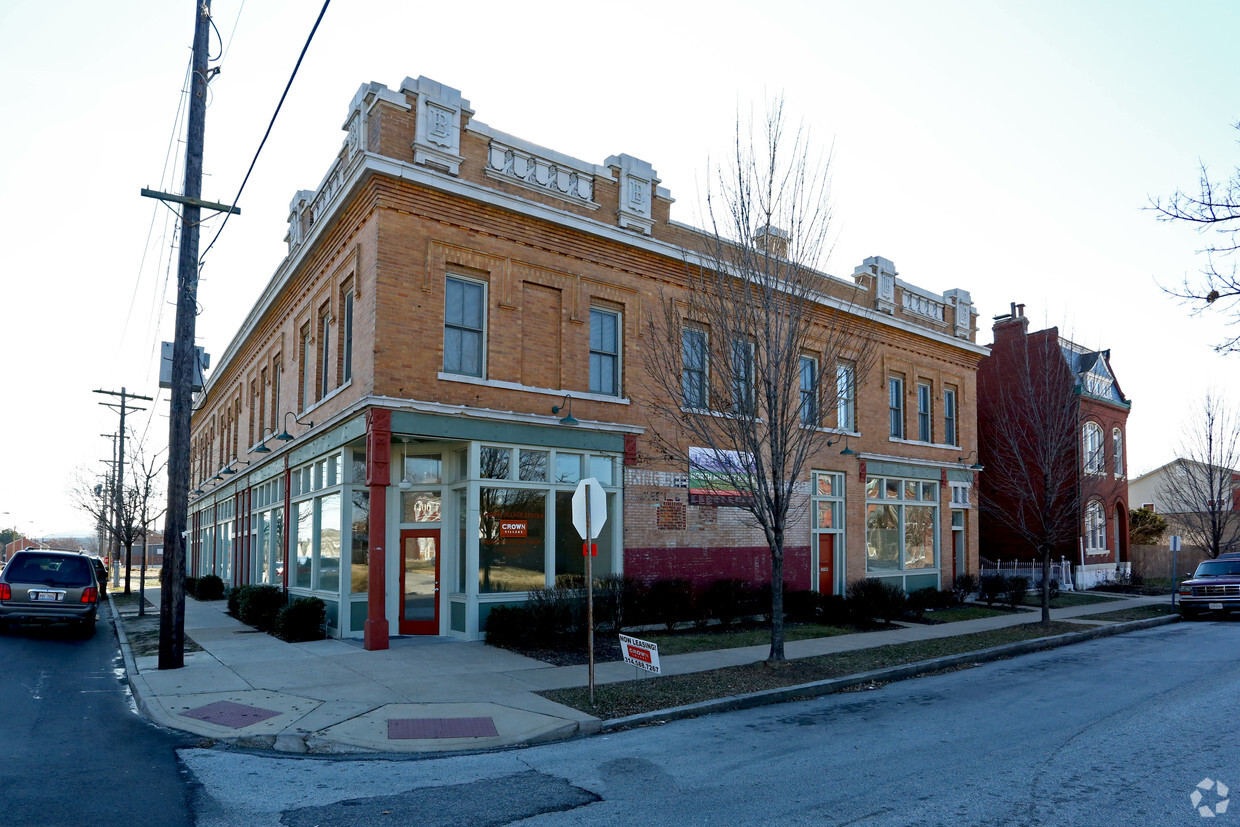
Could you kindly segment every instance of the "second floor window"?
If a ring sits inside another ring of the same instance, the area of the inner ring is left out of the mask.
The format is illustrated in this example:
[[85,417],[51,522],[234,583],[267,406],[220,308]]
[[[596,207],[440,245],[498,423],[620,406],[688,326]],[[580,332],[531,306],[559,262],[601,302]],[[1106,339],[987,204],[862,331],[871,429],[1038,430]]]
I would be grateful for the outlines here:
[[903,400],[903,379],[898,377],[889,377],[888,385],[889,395],[889,437],[899,439],[904,437]]
[[1115,476],[1123,476],[1124,472],[1123,451],[1123,437],[1120,429],[1116,428],[1112,432],[1113,452],[1114,456],[1113,461]]
[[685,328],[682,334],[682,378],[684,405],[689,408],[707,409],[707,335],[705,331],[693,328]]
[[852,432],[856,431],[855,422],[855,373],[853,365],[846,363],[838,363],[836,371],[837,416],[837,425],[839,429]]
[[802,425],[815,426],[819,425],[817,363],[813,358],[802,356],[800,360],[800,416]]
[[957,424],[956,401],[956,390],[948,388],[944,390],[943,397],[944,419],[944,443],[951,445],[957,445]]
[[331,350],[329,346],[330,340],[330,328],[331,316],[326,311],[320,318],[320,354],[319,377],[319,399],[325,397],[329,390],[329,373],[328,369],[330,362]]
[[313,403],[313,396],[315,384],[314,378],[314,362],[312,358],[310,327],[308,323],[301,331],[300,354],[302,369],[302,377],[301,386],[302,394],[301,407],[303,411]]
[[1102,429],[1095,422],[1087,422],[1083,427],[1082,433],[1083,463],[1085,473],[1100,474],[1104,472],[1104,463]]
[[351,380],[352,372],[353,339],[353,326],[354,292],[350,290],[344,294],[342,305],[343,324],[342,339],[342,382],[347,382]]
[[742,339],[733,340],[731,349],[732,409],[734,413],[746,415],[754,413],[754,354],[752,342]]
[[918,409],[918,440],[924,442],[932,442],[932,390],[930,385],[926,383],[918,383],[917,387]]
[[590,316],[589,390],[593,393],[609,395],[619,395],[619,333],[618,314],[598,309],[591,309]]
[[482,283],[447,277],[445,291],[444,372],[483,377],[484,350],[485,292]]

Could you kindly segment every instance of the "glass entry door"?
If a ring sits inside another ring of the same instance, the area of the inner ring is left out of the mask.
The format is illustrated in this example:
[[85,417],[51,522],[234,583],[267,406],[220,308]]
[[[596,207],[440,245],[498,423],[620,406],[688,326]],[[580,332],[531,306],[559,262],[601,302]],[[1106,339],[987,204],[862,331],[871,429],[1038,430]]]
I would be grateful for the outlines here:
[[401,603],[399,619],[399,633],[405,634],[439,635],[439,610],[440,572],[439,559],[440,529],[418,529],[401,531]]

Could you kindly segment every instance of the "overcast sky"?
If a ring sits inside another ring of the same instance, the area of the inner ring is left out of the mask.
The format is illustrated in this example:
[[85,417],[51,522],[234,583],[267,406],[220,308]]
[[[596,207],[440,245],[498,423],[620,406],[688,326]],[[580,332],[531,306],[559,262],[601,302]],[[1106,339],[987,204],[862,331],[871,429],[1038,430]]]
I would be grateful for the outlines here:
[[[482,123],[592,163],[624,152],[651,162],[674,197],[673,219],[694,223],[709,158],[725,152],[737,115],[780,93],[820,147],[834,150],[835,249],[826,269],[843,277],[871,254],[893,259],[902,279],[934,291],[969,289],[980,314],[979,343],[989,343],[990,319],[1020,301],[1036,327],[1055,325],[1084,345],[1110,349],[1118,382],[1133,404],[1128,439],[1130,477],[1170,460],[1190,409],[1208,387],[1232,394],[1240,359],[1213,353],[1225,330],[1216,315],[1194,316],[1158,289],[1198,272],[1203,239],[1188,229],[1160,224],[1143,208],[1148,197],[1194,186],[1201,161],[1225,178],[1238,161],[1240,3],[1228,2],[889,2],[431,3],[336,0],[329,8],[233,217],[208,256],[200,290],[199,343],[218,358],[282,258],[289,201],[297,189],[316,189],[344,138],[341,126],[358,85],[424,75],[460,89]],[[158,398],[131,421],[156,449],[167,442],[166,394],[157,392],[158,341],[172,338],[173,214],[138,189],[181,190],[184,95],[195,5],[189,0],[128,0],[122,3],[5,0],[0,5],[0,378],[3,388],[0,523],[37,535],[91,529],[69,495],[75,473],[101,474],[117,419],[93,389],[127,390]],[[214,0],[213,55],[223,52],[207,109],[204,198],[232,202],[319,9],[318,1]]]

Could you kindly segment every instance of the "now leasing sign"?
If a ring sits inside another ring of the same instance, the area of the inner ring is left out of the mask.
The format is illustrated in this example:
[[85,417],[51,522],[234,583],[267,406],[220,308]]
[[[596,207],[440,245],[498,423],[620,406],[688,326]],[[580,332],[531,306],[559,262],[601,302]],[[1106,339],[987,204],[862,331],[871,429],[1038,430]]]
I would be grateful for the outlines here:
[[624,661],[637,667],[656,674],[660,674],[660,665],[657,644],[647,641],[623,635],[618,635]]

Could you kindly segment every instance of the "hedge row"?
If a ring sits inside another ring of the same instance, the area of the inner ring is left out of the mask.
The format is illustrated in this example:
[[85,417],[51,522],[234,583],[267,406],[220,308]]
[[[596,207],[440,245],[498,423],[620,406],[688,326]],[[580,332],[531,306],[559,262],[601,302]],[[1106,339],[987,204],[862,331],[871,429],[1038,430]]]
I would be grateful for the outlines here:
[[222,579],[215,575],[206,575],[202,577],[185,577],[185,589],[187,594],[201,601],[221,600],[227,595],[227,612],[242,622],[289,642],[303,642],[323,639],[326,634],[326,605],[318,597],[298,597],[290,601],[280,587],[274,585],[246,584],[226,590]]
[[[594,613],[596,632],[621,632],[625,627],[661,625],[669,632],[688,624],[702,629],[713,624],[726,629],[743,620],[758,617],[769,623],[771,619],[770,584],[755,587],[737,579],[723,578],[696,589],[685,579],[663,579],[648,586],[634,578],[608,577],[595,582]],[[926,611],[956,605],[976,588],[976,581],[966,576],[951,590],[924,589],[907,596],[898,586],[873,578],[850,583],[846,597],[784,587],[784,616],[791,622],[866,627],[896,619],[909,612],[919,617]],[[536,648],[562,646],[567,638],[579,638],[586,627],[585,592],[578,581],[559,580],[554,588],[531,591],[526,604],[495,606],[487,617],[486,642],[499,646]]]

